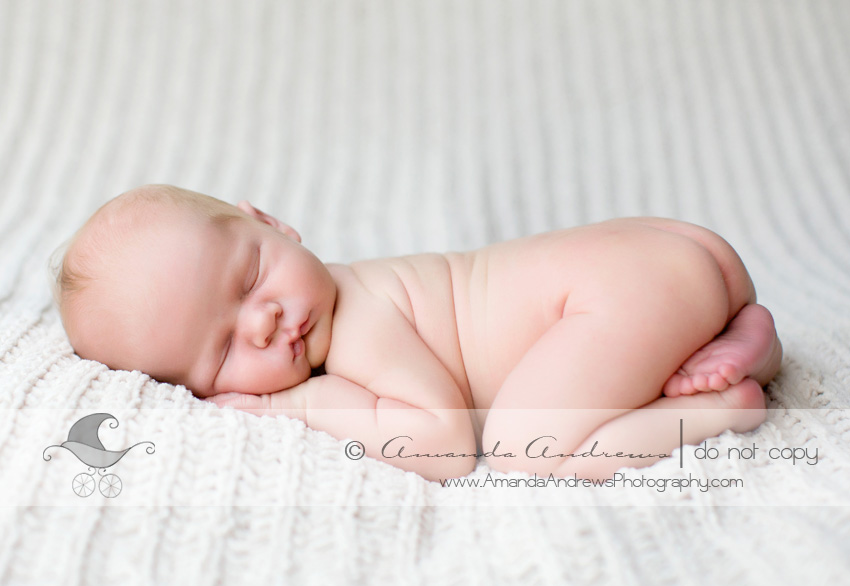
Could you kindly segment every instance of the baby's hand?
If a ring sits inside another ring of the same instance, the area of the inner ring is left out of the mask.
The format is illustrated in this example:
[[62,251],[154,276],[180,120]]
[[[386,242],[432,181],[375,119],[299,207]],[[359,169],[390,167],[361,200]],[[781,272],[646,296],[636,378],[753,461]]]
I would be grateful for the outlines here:
[[259,416],[267,415],[271,416],[284,415],[290,418],[305,420],[303,404],[299,405],[299,397],[301,393],[297,392],[295,388],[273,393],[257,395],[231,392],[215,395],[206,399],[220,407],[230,407]]
[[[268,395],[252,395],[234,392],[229,392],[215,395],[204,400],[215,403],[218,407],[232,407],[239,410],[243,410],[251,412],[256,411],[265,411],[268,407],[264,402],[263,397]],[[264,413],[256,413],[261,415]]]
[[418,473],[431,480],[463,476],[469,473],[475,465],[475,458],[410,457],[384,453],[382,448],[388,441],[402,437],[417,438],[416,449],[426,454],[475,453],[476,447],[474,432],[467,410],[459,407],[462,403],[462,397],[456,404],[437,404],[429,410],[390,396],[380,396],[358,384],[334,374],[312,377],[295,387],[269,394],[255,395],[236,393],[223,393],[206,399],[222,407],[231,407],[257,415],[284,415],[302,420],[312,429],[326,432],[340,440],[355,439],[364,447],[366,455]]

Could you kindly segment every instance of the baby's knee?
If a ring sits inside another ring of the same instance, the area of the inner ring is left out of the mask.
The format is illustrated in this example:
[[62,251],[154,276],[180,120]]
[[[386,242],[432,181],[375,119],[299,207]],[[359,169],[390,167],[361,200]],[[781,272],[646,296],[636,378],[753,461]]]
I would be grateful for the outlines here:
[[[537,410],[506,410],[491,410],[482,432],[482,448],[485,462],[490,469],[497,472],[521,472],[529,474],[547,475],[555,469],[562,458],[556,456],[557,452],[563,451],[562,445],[550,425],[540,418],[528,417]],[[565,439],[562,433],[561,442]]]
[[623,466],[622,459],[611,457],[599,444],[565,449],[561,447],[554,449],[548,443],[554,437],[543,437],[534,439],[518,453],[511,453],[512,457],[505,457],[509,451],[498,449],[493,454],[485,453],[485,462],[492,471],[505,473],[519,472],[544,478],[551,476],[556,478],[603,479],[610,478],[615,471]]
[[567,460],[581,459],[582,455],[573,453],[579,443],[568,437],[567,432],[541,431],[530,434],[512,434],[510,429],[503,434],[493,433],[486,434],[482,440],[485,464],[495,472],[520,472],[545,477],[551,474],[559,475],[559,471]]

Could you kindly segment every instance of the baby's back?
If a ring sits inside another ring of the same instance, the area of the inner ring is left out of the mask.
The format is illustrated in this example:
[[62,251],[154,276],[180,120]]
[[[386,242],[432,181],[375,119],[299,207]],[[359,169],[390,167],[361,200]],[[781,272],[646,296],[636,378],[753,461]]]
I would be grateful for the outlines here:
[[[467,407],[487,411],[506,378],[526,352],[564,313],[567,300],[574,293],[573,306],[582,295],[597,297],[624,286],[620,277],[627,265],[669,263],[681,270],[680,255],[693,247],[693,241],[649,225],[646,219],[627,218],[550,232],[490,245],[467,253],[423,254],[356,262],[349,266],[329,265],[340,289],[334,324],[332,348],[326,364],[330,373],[336,365],[344,372],[360,352],[369,352],[370,342],[363,328],[364,320],[384,319],[378,330],[390,336],[399,323],[412,328],[455,381]],[[381,357],[390,369],[396,356]],[[375,311],[382,302],[391,311]],[[415,405],[424,398],[415,396]],[[638,312],[640,300],[635,300]]]
[[352,332],[363,332],[364,320],[375,319],[375,312],[366,310],[365,300],[383,299],[387,306],[392,306],[397,318],[410,325],[455,381],[468,408],[488,409],[505,378],[529,347],[562,315],[572,268],[570,249],[576,239],[575,230],[562,230],[496,244],[467,253],[425,254],[361,261],[348,266],[329,265],[338,286],[338,306],[334,316],[333,340],[326,367],[342,376],[352,353],[368,352],[369,341],[365,336],[356,341]]

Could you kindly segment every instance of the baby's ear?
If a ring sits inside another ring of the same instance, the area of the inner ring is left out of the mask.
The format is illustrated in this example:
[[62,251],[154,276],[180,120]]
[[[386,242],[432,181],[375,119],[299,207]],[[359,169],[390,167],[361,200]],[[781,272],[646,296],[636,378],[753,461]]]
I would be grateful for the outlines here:
[[237,204],[237,208],[254,218],[273,227],[286,235],[290,238],[300,243],[302,239],[295,229],[258,209],[248,202],[243,200]]

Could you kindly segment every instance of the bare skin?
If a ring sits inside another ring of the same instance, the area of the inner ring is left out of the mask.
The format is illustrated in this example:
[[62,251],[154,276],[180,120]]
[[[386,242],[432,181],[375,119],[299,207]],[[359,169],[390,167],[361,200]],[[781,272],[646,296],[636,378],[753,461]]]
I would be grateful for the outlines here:
[[778,370],[782,356],[781,343],[776,336],[772,317],[766,308],[755,303],[744,307],[729,324],[722,333],[691,356],[664,386],[664,394],[669,397],[692,394],[702,391],[723,391],[749,377],[755,380],[762,386],[766,385]]
[[[132,333],[156,323],[157,339],[134,336],[131,347],[117,328],[89,332],[69,318],[69,335],[78,353],[118,368],[139,368],[159,379],[188,385],[198,396],[259,415],[287,415],[341,439],[361,440],[367,455],[434,479],[469,474],[479,452],[495,470],[587,477],[609,477],[622,466],[645,466],[658,461],[679,445],[679,419],[685,420],[685,443],[697,444],[726,430],[749,431],[765,418],[763,387],[778,371],[782,352],[769,311],[756,304],[754,287],[737,253],[718,235],[692,224],[656,218],[621,219],[500,243],[467,253],[426,254],[322,266],[301,244],[295,231],[242,201],[245,218],[222,233],[179,215],[156,226],[152,245],[128,249],[121,260],[128,279],[98,294],[122,300],[145,284],[144,311],[128,311],[138,320],[125,328]],[[218,283],[231,283],[236,295],[218,294]]]

